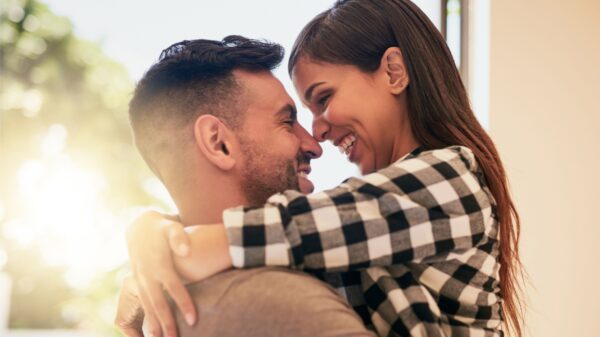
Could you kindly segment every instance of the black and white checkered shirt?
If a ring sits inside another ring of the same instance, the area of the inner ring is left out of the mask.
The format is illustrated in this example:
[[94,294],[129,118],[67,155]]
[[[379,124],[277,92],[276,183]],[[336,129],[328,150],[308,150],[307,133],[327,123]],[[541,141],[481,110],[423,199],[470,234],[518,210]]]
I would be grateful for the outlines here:
[[464,147],[454,146],[438,150],[426,151],[416,150],[384,169],[360,178],[350,178],[334,189],[309,195],[288,191],[272,196],[263,208],[235,208],[224,211],[224,221],[228,234],[233,265],[238,268],[264,266],[287,266],[314,274],[335,287],[363,319],[365,324],[376,331],[379,336],[502,336],[499,286],[498,233],[494,202],[472,152]]

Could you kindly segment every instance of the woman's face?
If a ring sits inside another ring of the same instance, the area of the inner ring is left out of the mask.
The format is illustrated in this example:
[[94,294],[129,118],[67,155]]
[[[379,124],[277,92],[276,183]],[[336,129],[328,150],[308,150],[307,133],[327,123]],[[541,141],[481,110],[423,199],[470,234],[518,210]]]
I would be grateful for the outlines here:
[[293,69],[292,78],[296,91],[302,102],[313,114],[313,135],[320,142],[329,140],[345,154],[350,161],[358,165],[361,172],[366,174],[387,166],[415,147],[411,143],[412,136],[406,110],[405,93],[397,94],[390,90],[390,79],[384,70],[377,70],[373,73],[366,73],[354,66],[316,63],[302,56]]

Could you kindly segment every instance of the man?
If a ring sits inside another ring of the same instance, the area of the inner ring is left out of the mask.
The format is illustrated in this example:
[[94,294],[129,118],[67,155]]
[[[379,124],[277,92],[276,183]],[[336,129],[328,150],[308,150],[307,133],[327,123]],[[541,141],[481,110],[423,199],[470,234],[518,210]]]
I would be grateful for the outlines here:
[[[294,103],[270,71],[280,63],[284,53],[280,46],[230,35],[222,41],[198,40],[180,42],[164,50],[157,63],[150,68],[139,83],[130,104],[130,117],[136,145],[145,161],[166,186],[178,209],[180,221],[187,225],[202,223],[219,223],[224,209],[239,205],[263,204],[269,196],[287,189],[298,189],[307,194],[314,188],[306,176],[310,171],[310,160],[321,156],[321,147],[297,122]],[[371,336],[355,313],[329,286],[309,276],[283,269],[261,268],[246,270],[226,271],[190,287],[198,318],[192,317],[177,317],[177,323],[171,320],[159,321],[153,315],[145,316],[151,336],[160,336],[162,331],[171,336],[200,336]],[[151,283],[137,284],[129,278],[122,289],[116,323],[126,336],[140,336],[139,303],[160,313],[170,309],[166,303],[137,296],[136,287],[152,287]],[[168,287],[178,305],[189,308],[192,300],[182,287],[178,277],[174,276]],[[212,226],[197,226],[193,230],[210,231]],[[171,265],[157,260],[155,268]],[[152,247],[161,243],[148,242]],[[130,233],[137,236],[145,233]]]

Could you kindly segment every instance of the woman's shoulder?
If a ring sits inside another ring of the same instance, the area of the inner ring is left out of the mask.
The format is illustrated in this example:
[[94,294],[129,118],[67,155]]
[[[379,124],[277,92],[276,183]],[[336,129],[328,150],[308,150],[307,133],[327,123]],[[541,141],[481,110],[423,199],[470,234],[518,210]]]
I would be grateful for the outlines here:
[[444,148],[427,150],[422,148],[418,148],[407,154],[382,171],[388,170],[393,172],[398,170],[410,172],[428,169],[436,169],[451,168],[455,170],[477,172],[479,169],[475,156],[469,148],[457,145],[453,145]]
[[345,182],[355,187],[365,183],[374,186],[381,187],[389,191],[394,191],[398,189],[421,189],[426,186],[436,185],[444,180],[453,184],[461,184],[468,180],[471,189],[479,189],[477,176],[480,175],[476,159],[472,151],[464,146],[450,146],[446,148],[426,150],[418,148],[398,160],[387,167],[359,178],[350,178]]
[[389,166],[383,169],[365,176],[360,179],[350,179],[346,184],[358,191],[373,195],[396,195],[409,201],[413,204],[429,207],[443,206],[454,214],[462,214],[461,210],[465,212],[470,211],[474,212],[488,207],[490,202],[481,179],[477,162],[473,153],[470,149],[462,146],[450,146],[445,148],[428,150],[417,149]]

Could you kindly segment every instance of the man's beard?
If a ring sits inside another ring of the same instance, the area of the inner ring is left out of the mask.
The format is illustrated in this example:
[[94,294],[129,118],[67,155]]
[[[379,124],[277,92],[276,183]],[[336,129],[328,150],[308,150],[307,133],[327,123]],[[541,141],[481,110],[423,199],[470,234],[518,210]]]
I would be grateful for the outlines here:
[[260,151],[258,144],[244,137],[240,137],[240,142],[245,158],[245,169],[243,173],[242,190],[250,206],[256,206],[265,204],[268,198],[273,195],[290,189],[295,190],[299,189],[297,172],[294,164],[294,160],[270,157],[262,151]]

